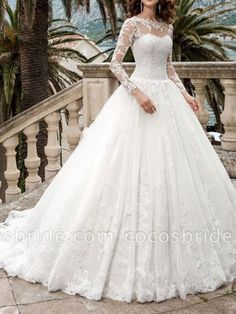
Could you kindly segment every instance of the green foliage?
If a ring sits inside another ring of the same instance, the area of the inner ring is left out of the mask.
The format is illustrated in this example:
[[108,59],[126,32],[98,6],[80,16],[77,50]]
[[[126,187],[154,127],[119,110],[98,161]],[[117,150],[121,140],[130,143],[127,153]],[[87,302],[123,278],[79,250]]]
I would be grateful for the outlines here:
[[73,42],[80,43],[78,42],[82,40],[86,40],[78,33],[78,28],[72,26],[65,21],[60,19],[60,23],[64,22],[64,24],[57,25],[58,20],[56,20],[51,27],[48,32],[48,47],[49,69],[49,77],[50,87],[51,93],[57,92],[81,79],[80,75],[76,72],[73,71],[62,65],[62,60],[66,61],[87,62],[87,58],[81,53],[77,50],[70,47]]
[[[223,24],[219,21],[219,17],[227,13],[236,11],[236,8],[231,8],[231,1],[218,3],[201,8],[194,8],[195,0],[176,0],[176,19],[174,25],[173,54],[173,61],[230,61],[227,50],[236,51],[236,47],[224,39],[227,38],[232,40],[236,38],[236,29],[232,26]],[[223,128],[220,119],[220,114],[224,107],[224,100],[223,87],[218,79],[207,80],[209,81],[206,87],[206,98],[214,113],[216,118],[216,130],[223,133]],[[194,88],[189,80],[185,80],[186,86],[190,93],[194,93]]]
[[219,3],[202,8],[194,8],[193,6],[196,0],[186,1],[188,0],[176,0],[176,19],[174,25],[174,35],[173,58],[174,61],[224,61],[229,60],[226,49],[230,49],[235,50],[235,46],[231,44],[226,44],[223,39],[227,36],[232,39],[236,39],[236,30],[231,26],[227,26],[219,23],[216,18],[217,17],[228,12],[236,11],[236,8],[226,7],[232,3],[229,2]]

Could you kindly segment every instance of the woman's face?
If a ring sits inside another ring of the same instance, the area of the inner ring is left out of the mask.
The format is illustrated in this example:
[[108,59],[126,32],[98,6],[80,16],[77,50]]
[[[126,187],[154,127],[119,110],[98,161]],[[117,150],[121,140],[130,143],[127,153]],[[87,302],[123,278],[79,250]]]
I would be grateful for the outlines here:
[[159,2],[159,0],[142,0],[142,3],[147,7],[151,8],[152,7],[156,7],[156,6]]

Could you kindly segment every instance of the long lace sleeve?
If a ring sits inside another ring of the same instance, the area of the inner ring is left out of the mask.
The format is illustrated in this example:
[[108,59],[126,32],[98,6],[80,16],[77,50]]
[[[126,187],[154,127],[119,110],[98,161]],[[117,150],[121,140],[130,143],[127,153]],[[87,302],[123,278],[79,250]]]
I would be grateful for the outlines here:
[[110,68],[113,73],[123,86],[127,88],[128,92],[131,93],[137,86],[130,80],[128,75],[125,71],[122,65],[122,62],[126,53],[128,49],[131,45],[133,40],[134,30],[134,26],[130,18],[127,18],[124,22],[122,26],[118,37],[116,46],[110,63]]
[[[172,51],[171,51],[168,56],[167,59],[167,65],[166,63],[168,77],[175,83],[180,90],[182,92],[186,91],[186,89],[184,85],[176,72],[174,67],[172,63]],[[170,23],[170,33],[173,41],[173,27]]]

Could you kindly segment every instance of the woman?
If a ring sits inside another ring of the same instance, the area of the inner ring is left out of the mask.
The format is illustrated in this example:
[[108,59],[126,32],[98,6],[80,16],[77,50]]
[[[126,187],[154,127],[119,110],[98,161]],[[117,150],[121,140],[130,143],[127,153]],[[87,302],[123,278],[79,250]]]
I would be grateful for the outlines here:
[[[173,29],[171,22],[174,10],[173,1],[143,0],[141,9],[139,1],[135,1],[131,9],[132,16],[123,23],[111,64],[111,69],[121,84],[109,98],[93,123],[83,131],[81,141],[47,189],[35,207],[21,212],[11,211],[1,229],[0,252],[0,264],[9,274],[33,282],[41,282],[50,291],[61,290],[70,294],[79,294],[93,300],[99,300],[104,297],[130,302],[134,300],[141,302],[160,301],[177,296],[185,298],[187,294],[212,291],[221,285],[234,280],[236,273],[236,195],[235,190],[225,169],[202,129],[197,116],[201,107],[198,100],[189,95],[174,69],[171,60]],[[122,67],[122,60],[129,46],[133,49],[136,66],[130,78]]]

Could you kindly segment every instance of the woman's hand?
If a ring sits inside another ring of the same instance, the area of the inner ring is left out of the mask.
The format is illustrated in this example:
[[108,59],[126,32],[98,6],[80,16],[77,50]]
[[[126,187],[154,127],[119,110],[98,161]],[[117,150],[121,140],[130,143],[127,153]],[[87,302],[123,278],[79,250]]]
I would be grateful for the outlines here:
[[145,112],[153,114],[156,110],[156,106],[155,108],[154,104],[151,99],[140,90],[137,88],[136,88],[132,91],[132,95],[135,96],[136,99],[140,105],[144,110]]
[[194,112],[198,115],[202,110],[202,106],[198,99],[195,99],[197,98],[191,96],[189,93],[186,92],[182,95],[184,95],[184,97],[188,103],[191,107]]

